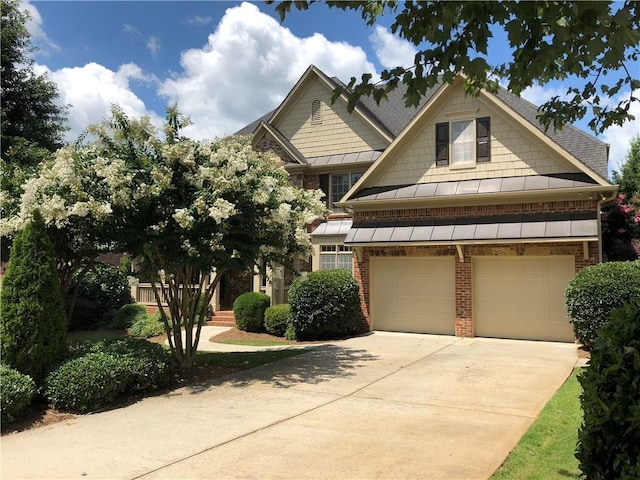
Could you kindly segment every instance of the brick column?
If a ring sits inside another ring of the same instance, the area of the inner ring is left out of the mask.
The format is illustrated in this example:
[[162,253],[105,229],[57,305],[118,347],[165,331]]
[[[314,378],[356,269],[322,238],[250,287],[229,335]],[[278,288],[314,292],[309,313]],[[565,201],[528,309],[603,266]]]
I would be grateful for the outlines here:
[[456,296],[455,305],[456,312],[455,329],[455,335],[461,337],[474,337],[472,318],[472,287],[471,264],[471,259],[468,248],[463,247],[464,260],[462,262],[457,254],[455,264],[455,292]]

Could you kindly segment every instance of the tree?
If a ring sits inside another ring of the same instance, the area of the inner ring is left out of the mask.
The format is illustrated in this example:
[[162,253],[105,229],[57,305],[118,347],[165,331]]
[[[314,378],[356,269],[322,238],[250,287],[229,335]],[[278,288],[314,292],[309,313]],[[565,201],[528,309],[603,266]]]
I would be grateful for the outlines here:
[[[114,238],[117,249],[135,257],[142,272],[150,278],[172,352],[182,368],[191,368],[194,359],[202,326],[198,319],[203,317],[222,275],[257,268],[259,258],[270,266],[277,264],[291,265],[296,256],[308,256],[310,241],[306,226],[324,214],[325,208],[320,199],[322,192],[299,189],[291,184],[288,174],[273,155],[253,151],[249,137],[236,137],[196,142],[180,136],[180,129],[189,122],[174,107],[169,110],[162,140],[148,118],[130,119],[117,107],[112,110],[112,118],[90,128],[90,135],[96,140],[78,147],[78,156],[95,155],[104,161],[105,169],[101,185],[108,189],[114,224]],[[191,287],[194,277],[200,280],[196,287]],[[186,341],[182,341],[181,330],[184,325]],[[210,273],[214,277],[210,283],[206,281]]]
[[[619,125],[634,118],[630,111],[631,103],[640,101],[633,92],[640,88],[637,65],[640,49],[640,4],[633,0],[621,2],[604,1],[510,2],[409,1],[401,2],[393,0],[357,1],[327,0],[328,7],[359,11],[367,25],[373,25],[382,14],[396,15],[390,30],[419,48],[414,64],[383,70],[380,83],[372,83],[372,73],[364,73],[359,83],[353,77],[348,85],[349,108],[353,109],[361,95],[371,95],[378,102],[401,83],[406,84],[405,100],[408,106],[416,106],[427,89],[442,81],[451,83],[458,71],[466,74],[466,91],[477,94],[481,88],[495,92],[500,77],[506,80],[508,89],[517,95],[535,83],[542,85],[554,80],[564,81],[571,77],[578,79],[582,86],[568,88],[566,100],[556,95],[539,108],[539,119],[545,127],[553,125],[556,129],[582,118],[591,110],[590,128],[599,134],[612,124]],[[512,52],[510,61],[493,65],[487,61],[489,41],[499,31],[504,32]],[[315,0],[281,1],[276,8],[283,21],[293,5],[300,10],[307,10]],[[613,107],[606,105],[611,98],[622,93],[629,93]],[[612,73],[619,75],[611,84],[604,83],[603,78]],[[339,86],[334,93],[334,99],[346,90]]]
[[0,325],[0,353],[3,362],[23,373],[40,379],[52,365],[64,358],[67,346],[66,339],[66,319],[53,256],[53,250],[40,214],[36,211],[33,218],[15,238],[7,271],[4,279],[0,296],[0,314],[2,318]]
[[[640,196],[640,134],[631,140],[627,156],[625,161],[621,167],[620,172],[616,171],[613,172],[613,183],[620,185],[620,192],[626,195],[626,197],[631,199],[636,196]],[[640,203],[640,197],[637,202]]]

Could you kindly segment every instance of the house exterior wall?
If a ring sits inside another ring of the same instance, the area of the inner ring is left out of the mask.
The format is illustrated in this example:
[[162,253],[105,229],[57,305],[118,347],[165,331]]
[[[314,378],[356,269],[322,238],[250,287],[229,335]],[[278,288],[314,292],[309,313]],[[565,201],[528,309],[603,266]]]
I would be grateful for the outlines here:
[[[387,147],[388,143],[375,129],[356,114],[349,114],[345,102],[338,100],[332,106],[331,101],[332,91],[317,78],[314,82],[297,94],[295,100],[284,114],[283,118],[273,125],[306,157],[313,157],[336,154],[353,153],[372,150],[381,150]],[[320,101],[321,123],[314,124],[311,119],[312,103],[315,99]]]
[[[502,177],[577,172],[578,168],[556,157],[536,141],[527,137],[523,132],[516,127],[513,121],[500,115],[479,98],[465,95],[461,87],[456,87],[451,93],[445,106],[424,121],[413,138],[384,171],[377,175],[371,186],[381,186]],[[446,166],[436,166],[435,157],[435,124],[461,119],[491,117],[490,161],[465,168]],[[458,112],[469,112],[467,116],[457,117]]]

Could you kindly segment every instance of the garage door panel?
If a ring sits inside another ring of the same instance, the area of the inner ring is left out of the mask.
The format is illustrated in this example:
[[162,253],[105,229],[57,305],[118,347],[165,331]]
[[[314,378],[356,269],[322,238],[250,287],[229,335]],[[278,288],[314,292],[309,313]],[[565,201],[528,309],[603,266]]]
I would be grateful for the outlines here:
[[477,336],[559,341],[574,341],[573,333],[566,311],[564,300],[564,292],[567,284],[575,272],[575,261],[573,256],[555,256],[551,257],[473,257],[472,262],[473,288],[473,315],[475,332]]
[[453,334],[455,323],[455,265],[453,257],[374,257],[370,259],[371,303],[371,317],[374,330],[384,330],[422,333]]

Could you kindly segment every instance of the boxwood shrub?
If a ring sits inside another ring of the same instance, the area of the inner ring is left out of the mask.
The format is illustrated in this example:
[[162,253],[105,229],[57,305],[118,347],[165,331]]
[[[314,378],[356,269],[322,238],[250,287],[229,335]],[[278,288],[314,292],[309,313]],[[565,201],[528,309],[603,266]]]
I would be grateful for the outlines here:
[[597,329],[607,324],[611,311],[622,306],[622,305],[639,297],[640,287],[640,261],[633,262],[610,262],[587,267],[579,271],[569,283],[566,290],[566,306],[573,325],[575,336],[586,348],[590,348],[597,335]]
[[111,339],[93,343],[83,343],[74,346],[72,350],[73,356],[50,373],[46,380],[44,393],[46,398],[53,407],[81,413],[98,410],[112,403],[123,392],[148,391],[169,385],[171,381],[172,361],[169,353],[162,346],[139,339]]
[[36,387],[34,381],[30,376],[22,374],[16,370],[2,364],[0,366],[0,419],[3,424],[9,423],[21,418],[30,404],[36,393]]
[[584,416],[583,424],[579,430],[576,456],[579,461],[579,467],[585,477],[593,480],[618,479],[640,479],[640,306],[626,305],[623,309],[614,311],[610,320],[599,332],[599,336],[593,343],[589,365],[579,377],[583,390],[581,397],[581,405]]
[[265,332],[264,318],[265,312],[270,305],[270,297],[264,293],[258,292],[248,292],[237,297],[233,305],[233,311],[238,329],[250,332]]
[[111,328],[116,329],[128,329],[139,318],[147,317],[147,311],[144,304],[136,303],[128,304],[123,306],[114,314],[113,321]]
[[280,337],[284,337],[288,326],[291,322],[291,311],[289,303],[271,306],[265,311],[264,322],[267,333]]
[[360,322],[362,313],[360,308],[359,287],[349,271],[343,269],[315,271],[295,280],[289,291],[289,300],[292,318],[290,331],[286,334],[290,337],[294,336],[299,340],[313,340],[345,337],[355,332]]

